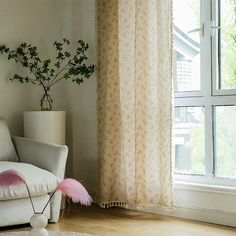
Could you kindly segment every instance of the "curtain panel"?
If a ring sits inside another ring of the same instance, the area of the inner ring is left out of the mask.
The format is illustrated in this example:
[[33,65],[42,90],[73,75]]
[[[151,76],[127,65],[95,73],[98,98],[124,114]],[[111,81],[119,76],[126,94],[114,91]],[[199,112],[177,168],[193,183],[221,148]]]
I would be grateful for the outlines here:
[[126,207],[133,206],[162,206],[173,207],[172,178],[172,4],[170,0],[97,0],[97,28],[98,50],[98,79],[97,83],[98,101],[97,105],[98,121],[99,194],[99,203],[101,207],[120,206]]

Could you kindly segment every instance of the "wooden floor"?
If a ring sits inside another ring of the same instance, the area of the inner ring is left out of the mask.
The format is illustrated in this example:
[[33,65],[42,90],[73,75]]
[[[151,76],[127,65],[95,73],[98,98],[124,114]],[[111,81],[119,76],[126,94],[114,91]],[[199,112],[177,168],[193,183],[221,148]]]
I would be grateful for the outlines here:
[[[90,233],[91,235],[104,236],[231,236],[236,235],[236,229],[233,228],[187,220],[180,219],[176,218],[143,213],[114,208],[112,209],[102,209],[96,206],[88,207],[80,207],[71,205],[68,210],[64,210],[64,215],[60,218],[60,222],[57,224],[49,224],[47,229],[51,231],[69,231]],[[12,231],[21,231],[30,229],[29,225],[23,226],[3,228],[2,227],[1,232]]]

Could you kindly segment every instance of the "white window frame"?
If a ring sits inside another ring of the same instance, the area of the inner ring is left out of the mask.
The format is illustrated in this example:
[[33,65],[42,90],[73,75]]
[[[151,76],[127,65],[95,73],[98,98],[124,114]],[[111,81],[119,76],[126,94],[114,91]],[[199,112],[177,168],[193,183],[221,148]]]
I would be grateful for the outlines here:
[[[212,95],[218,96],[222,95],[223,96],[236,94],[236,89],[219,89],[219,85],[218,87],[219,82],[218,73],[217,74],[218,68],[218,49],[217,30],[213,30],[212,33],[212,44],[211,48],[212,52]],[[219,27],[221,26],[219,20],[218,21],[219,7],[219,1],[221,0],[211,0],[211,26],[216,25],[214,26]]]
[[222,105],[236,105],[236,89],[221,90],[217,88],[217,62],[218,53],[217,50],[217,29],[212,29],[212,22],[218,24],[217,19],[218,0],[200,0],[201,18],[200,23],[204,25],[204,34],[201,38],[201,53],[200,57],[201,63],[201,91],[181,92],[175,92],[175,107],[204,107],[205,115],[205,168],[206,172],[204,176],[194,175],[175,174],[175,180],[180,181],[195,182],[203,184],[213,185],[228,186],[236,187],[236,179],[216,177],[214,171],[215,167],[214,148],[215,143],[214,140],[214,121],[215,117],[214,112],[214,107]]

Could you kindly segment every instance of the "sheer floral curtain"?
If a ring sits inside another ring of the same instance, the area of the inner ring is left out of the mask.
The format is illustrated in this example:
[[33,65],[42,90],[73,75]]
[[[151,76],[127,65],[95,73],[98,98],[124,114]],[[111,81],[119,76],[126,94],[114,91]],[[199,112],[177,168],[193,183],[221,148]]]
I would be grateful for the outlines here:
[[98,131],[99,179],[99,203],[102,207],[119,206],[164,206],[173,207],[172,182],[172,149],[172,66],[172,5],[170,0],[97,0],[98,71]]

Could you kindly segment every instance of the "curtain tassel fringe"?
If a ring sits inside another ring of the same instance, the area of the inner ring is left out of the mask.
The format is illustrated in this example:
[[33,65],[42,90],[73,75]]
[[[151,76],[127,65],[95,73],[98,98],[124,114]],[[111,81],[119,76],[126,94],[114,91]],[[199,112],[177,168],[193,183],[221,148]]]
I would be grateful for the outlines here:
[[119,207],[126,208],[127,207],[127,203],[123,202],[111,201],[113,202],[104,202],[99,204],[100,206],[100,207],[104,208]]

